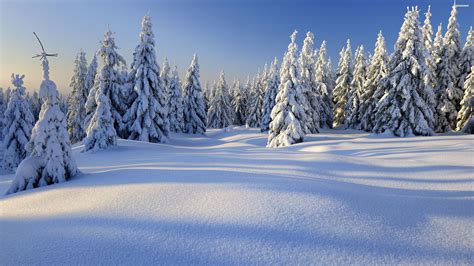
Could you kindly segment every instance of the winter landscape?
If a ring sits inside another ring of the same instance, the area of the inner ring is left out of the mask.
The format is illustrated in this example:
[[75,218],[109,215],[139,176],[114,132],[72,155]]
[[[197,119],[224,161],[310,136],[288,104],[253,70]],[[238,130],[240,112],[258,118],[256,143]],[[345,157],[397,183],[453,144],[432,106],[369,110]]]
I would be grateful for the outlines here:
[[[317,32],[292,30],[276,37],[283,48],[252,68],[236,69],[245,59],[222,63],[222,69],[214,70],[220,59],[199,47],[200,41],[186,45],[166,44],[176,51],[168,54],[159,51],[162,39],[160,23],[155,23],[155,9],[162,6],[138,1],[136,10],[125,3],[111,9],[140,13],[140,20],[127,22],[135,28],[132,50],[122,49],[116,36],[121,29],[109,24],[99,25],[106,33],[82,41],[93,43],[93,50],[55,45],[43,24],[25,23],[27,29],[41,28],[26,34],[32,50],[22,50],[24,46],[7,49],[5,36],[24,37],[7,29],[5,14],[19,12],[21,5],[59,8],[66,3],[59,1],[16,4],[7,1],[1,2],[1,73],[0,108],[0,260],[2,265],[62,265],[79,264],[94,265],[283,264],[288,265],[337,264],[412,264],[471,265],[474,260],[474,73],[474,41],[470,3],[414,2],[407,8],[399,2],[390,3],[401,12],[392,22],[387,16],[365,46],[347,38],[351,33],[337,30],[331,34],[342,36],[337,43],[326,42]],[[202,1],[165,2],[162,7],[168,11],[201,12],[194,21],[200,25],[209,10],[225,12],[244,9],[250,12],[275,10],[265,4],[234,0],[221,3]],[[352,2],[343,0],[336,5],[322,2],[301,4],[308,10],[331,7],[352,12],[357,6],[342,7]],[[8,60],[6,54],[20,49],[21,57],[33,62],[34,71]],[[63,85],[63,63],[69,49],[75,49],[67,84]],[[186,56],[186,65],[177,65],[182,55],[175,54],[183,47],[195,49]],[[368,9],[383,13],[377,1],[360,1]],[[48,18],[51,24],[64,23],[61,13]],[[386,32],[387,23],[396,24],[397,32]],[[105,2],[92,1],[87,3],[100,9]],[[37,80],[36,88],[29,88],[29,79]],[[287,24],[308,28],[305,22]],[[338,54],[330,46],[343,47]],[[431,22],[438,15],[439,26]],[[254,25],[251,16],[247,25]]]

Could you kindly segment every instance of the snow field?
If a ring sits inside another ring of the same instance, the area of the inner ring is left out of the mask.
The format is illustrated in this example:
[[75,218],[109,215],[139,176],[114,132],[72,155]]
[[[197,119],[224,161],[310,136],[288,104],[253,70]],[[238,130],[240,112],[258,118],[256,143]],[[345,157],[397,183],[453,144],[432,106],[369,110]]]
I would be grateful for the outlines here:
[[[265,149],[266,135],[256,130],[240,127],[229,130],[210,130],[207,137],[173,133],[168,145],[119,140],[117,147],[94,153],[79,153],[84,148],[77,144],[73,149],[74,157],[82,174],[65,183],[18,193],[0,198],[2,212],[0,225],[1,261],[6,264],[65,264],[69,262],[93,264],[301,264],[321,263],[344,264],[408,263],[419,264],[471,264],[474,249],[473,218],[473,137],[469,135],[444,135],[431,137],[393,138],[352,131],[327,130],[317,135],[309,135],[303,143],[276,149]],[[13,176],[1,176],[0,191],[6,191]]]

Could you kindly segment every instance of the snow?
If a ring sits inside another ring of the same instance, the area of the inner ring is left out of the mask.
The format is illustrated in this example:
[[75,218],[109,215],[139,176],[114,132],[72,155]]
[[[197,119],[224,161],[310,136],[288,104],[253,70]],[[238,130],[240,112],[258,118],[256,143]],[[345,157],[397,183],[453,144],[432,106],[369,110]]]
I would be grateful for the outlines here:
[[[401,138],[370,134],[359,131],[323,129],[321,134],[306,136],[304,143],[273,149],[264,148],[268,137],[257,129],[234,127],[227,130],[210,130],[204,135],[171,134],[169,145],[120,140],[117,146],[91,153],[80,153],[83,148],[80,144],[73,146],[73,155],[82,174],[74,177],[67,182],[0,197],[0,260],[2,265],[35,264],[174,264],[462,264],[472,264],[474,251],[473,158],[474,136],[451,133],[429,137],[411,137]],[[12,175],[0,175],[0,194],[6,192],[11,183]]]

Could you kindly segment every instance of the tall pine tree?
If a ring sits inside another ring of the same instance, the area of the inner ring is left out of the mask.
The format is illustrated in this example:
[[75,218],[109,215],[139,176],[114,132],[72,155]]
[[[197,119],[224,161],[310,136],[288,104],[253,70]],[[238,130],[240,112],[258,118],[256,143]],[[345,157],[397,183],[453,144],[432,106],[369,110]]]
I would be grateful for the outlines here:
[[352,59],[352,55],[350,43],[350,40],[347,40],[347,44],[345,48],[340,52],[340,59],[337,74],[336,84],[333,93],[334,110],[333,113],[333,126],[336,127],[344,125],[345,120],[346,116],[346,108],[350,89],[350,85],[352,81],[353,72]]
[[275,58],[270,68],[267,85],[264,98],[263,107],[262,119],[261,126],[261,131],[264,132],[269,130],[269,126],[271,121],[271,114],[272,110],[275,105],[275,100],[278,93],[278,89],[280,85],[279,74],[278,60]]
[[130,75],[133,77],[133,89],[131,105],[124,117],[124,122],[127,126],[129,134],[129,139],[150,142],[158,142],[163,143],[168,141],[170,126],[167,107],[167,97],[165,93],[164,85],[160,77],[160,68],[156,61],[156,57],[154,35],[152,31],[152,25],[150,16],[146,15],[143,19],[141,24],[140,43],[136,48],[134,54],[134,58]]
[[116,94],[121,91],[120,74],[116,67],[126,63],[123,59],[116,51],[117,50],[112,32],[109,29],[105,34],[102,45],[97,54],[99,55],[102,61],[101,69],[97,75],[93,87],[89,92],[88,98],[86,104],[86,137],[84,140],[84,151],[104,149],[110,146],[116,145],[117,133],[115,125],[122,125],[122,118],[118,110],[113,108],[112,99],[116,100],[121,96]]
[[184,124],[183,115],[183,101],[181,83],[176,65],[171,74],[170,83],[168,87],[168,108],[170,124],[170,130],[173,132],[182,132]]
[[471,70],[471,67],[474,66],[474,32],[471,26],[469,31],[461,54],[459,66],[460,68],[460,74],[458,83],[458,87],[463,88],[466,77],[470,74]]
[[320,96],[320,127],[332,128],[333,122],[333,111],[332,92],[333,86],[331,78],[332,70],[330,65],[330,61],[326,57],[326,41],[323,41],[317,54],[315,69],[315,76],[314,80],[317,91]]
[[184,132],[194,134],[205,134],[206,130],[206,115],[204,102],[199,79],[199,68],[198,59],[196,54],[194,54],[191,64],[188,68],[184,85]]
[[81,141],[85,136],[85,103],[87,99],[88,94],[87,81],[87,62],[85,57],[85,53],[82,51],[76,56],[75,63],[74,73],[71,80],[70,87],[72,88],[72,92],[68,100],[67,125],[67,129],[70,137],[71,143],[76,143]]
[[350,128],[357,129],[361,129],[361,121],[360,117],[361,112],[360,107],[362,101],[361,99],[362,95],[365,91],[365,87],[364,84],[366,79],[367,65],[367,61],[364,49],[362,45],[357,48],[355,55],[355,59],[353,79],[352,78],[345,114],[346,112],[346,117],[345,124]]
[[385,40],[381,32],[379,32],[375,46],[374,54],[371,59],[367,72],[367,76],[363,86],[364,90],[360,97],[359,116],[360,124],[358,128],[359,129],[367,131],[372,131],[375,123],[375,113],[374,111],[378,102],[385,92],[383,87],[378,86],[381,79],[385,77],[388,73],[388,55],[385,44]]
[[211,100],[207,119],[208,127],[213,128],[225,128],[232,125],[234,116],[231,102],[231,98],[229,93],[229,89],[226,81],[224,71],[222,71],[218,82],[216,88],[216,90]]
[[471,66],[470,72],[465,81],[464,86],[464,96],[461,102],[461,109],[458,114],[457,121],[457,130],[460,131],[471,134],[474,134],[474,66]]
[[314,41],[314,36],[310,31],[306,35],[299,59],[299,63],[301,76],[301,83],[305,98],[305,103],[302,107],[305,109],[304,124],[303,128],[308,134],[313,133],[318,133],[320,125],[321,100],[321,96],[317,87],[315,79],[316,73],[316,65],[314,59],[314,54],[315,52],[313,47]]
[[301,103],[304,96],[301,88],[301,76],[299,72],[298,59],[297,55],[298,51],[296,40],[297,30],[290,37],[292,42],[288,45],[288,49],[284,56],[280,71],[280,79],[281,81],[276,99],[276,104],[272,110],[270,127],[267,147],[276,147],[292,145],[293,144],[303,142],[305,134],[302,125],[305,113]]
[[259,128],[261,124],[263,104],[264,91],[263,86],[263,79],[261,75],[260,70],[253,82],[249,104],[248,114],[246,122],[246,126],[252,128]]
[[2,115],[4,116],[2,129],[4,138],[3,145],[4,154],[3,159],[3,168],[10,171],[17,167],[20,163],[27,155],[26,145],[30,138],[33,125],[33,116],[30,111],[28,103],[25,96],[25,87],[23,87],[23,82],[24,74],[23,76],[11,74],[11,80],[14,87],[15,87],[12,92],[6,110]]
[[433,91],[428,82],[426,82],[429,71],[426,65],[426,58],[427,52],[423,42],[422,34],[418,19],[419,13],[418,8],[412,8],[407,10],[395,47],[395,51],[391,57],[389,65],[389,74],[379,82],[384,91],[384,94],[379,101],[375,110],[375,125],[373,131],[377,133],[390,132],[397,136],[403,137],[410,135],[432,135],[433,131],[432,127],[434,118],[433,111],[431,104],[434,100]]
[[436,114],[436,132],[447,132],[455,129],[457,113],[460,108],[460,101],[463,96],[463,92],[458,83],[459,73],[459,63],[461,52],[461,44],[460,35],[456,18],[457,11],[455,3],[452,8],[451,15],[449,19],[448,26],[443,41],[443,46],[441,52],[440,60],[437,64],[437,69],[436,74],[437,78],[436,95],[437,99]]
[[66,126],[66,117],[59,107],[59,95],[55,83],[49,79],[49,63],[44,53],[42,57],[43,75],[44,80],[40,84],[40,96],[43,100],[43,104],[40,112],[39,119],[33,129],[30,141],[27,145],[27,151],[31,154],[18,167],[15,178],[7,194],[14,193],[18,191],[64,182],[68,180],[79,172],[72,156],[72,150]]

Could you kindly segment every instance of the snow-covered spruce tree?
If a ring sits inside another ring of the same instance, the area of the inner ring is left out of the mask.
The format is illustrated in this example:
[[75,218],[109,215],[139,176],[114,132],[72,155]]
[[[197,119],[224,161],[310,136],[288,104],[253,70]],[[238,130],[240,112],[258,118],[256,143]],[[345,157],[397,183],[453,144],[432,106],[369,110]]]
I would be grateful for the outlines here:
[[67,129],[70,137],[71,143],[75,143],[81,141],[85,136],[85,129],[84,125],[85,121],[85,103],[87,99],[88,94],[88,90],[86,84],[87,68],[87,64],[85,54],[82,50],[76,57],[75,62],[74,73],[70,85],[72,92],[68,100],[67,125]]
[[433,29],[431,23],[431,18],[432,14],[431,13],[430,6],[428,6],[428,10],[425,14],[425,18],[424,23],[422,29],[423,42],[428,52],[428,54],[426,57],[426,65],[428,66],[429,70],[429,74],[428,79],[429,77],[430,86],[434,88],[436,85],[436,73],[435,75],[436,69],[436,56],[434,56],[433,39]]
[[234,124],[240,126],[244,125],[246,119],[245,115],[246,99],[243,92],[244,88],[240,85],[240,80],[236,79],[235,80],[233,86],[233,90],[232,104],[234,112]]
[[30,107],[31,112],[33,116],[35,124],[39,118],[39,114],[41,109],[42,103],[42,101],[37,91],[34,91],[30,96],[28,99]]
[[3,134],[4,138],[3,147],[4,152],[3,161],[3,168],[10,171],[17,167],[22,160],[27,157],[26,145],[30,138],[33,125],[33,117],[30,111],[28,103],[25,96],[25,89],[23,86],[23,81],[24,75],[21,76],[12,74],[11,79],[12,83],[15,87],[11,94],[10,100],[6,109],[4,114],[3,125]]
[[[171,76],[171,70],[167,57],[165,57],[163,63],[163,67],[162,65],[160,73],[160,77],[162,84],[163,90],[165,95],[167,106],[170,104],[169,103],[169,99],[170,95],[169,88],[171,81],[172,77]],[[170,115],[168,111],[168,116]],[[167,107],[167,110],[169,110],[168,107]]]
[[305,102],[302,107],[304,108],[306,114],[304,117],[304,123],[303,128],[307,134],[315,133],[319,133],[321,105],[320,102],[321,100],[321,96],[315,82],[315,74],[316,70],[314,58],[314,50],[313,46],[314,42],[314,36],[311,32],[307,32],[298,62],[300,67],[301,79],[301,87],[305,96]]
[[9,102],[12,91],[11,88],[6,88],[8,89],[4,90],[4,101],[7,105],[8,103]]
[[163,89],[165,93],[165,95],[168,95],[168,88],[171,81],[171,70],[167,57],[165,57],[163,62],[163,66],[161,69],[160,76],[162,83]]
[[5,110],[8,104],[9,103],[5,103],[4,96],[3,88],[0,88],[0,140],[3,140],[3,127],[4,129],[3,121]]
[[167,98],[162,80],[160,78],[160,69],[155,57],[156,54],[155,49],[154,36],[152,30],[151,18],[147,15],[142,19],[142,29],[140,35],[140,43],[135,50],[131,73],[133,80],[133,94],[130,107],[124,116],[123,120],[127,127],[129,134],[128,139],[151,142],[159,142],[163,143],[168,141],[170,126],[167,107]]
[[14,193],[19,191],[63,182],[77,174],[78,170],[72,155],[71,145],[66,127],[66,117],[59,107],[58,99],[59,95],[55,83],[49,79],[49,66],[47,58],[44,54],[42,58],[43,72],[43,80],[40,86],[40,96],[43,100],[43,103],[38,121],[32,131],[31,139],[27,145],[27,151],[31,154],[25,160],[21,162],[17,170],[15,179],[6,194]]
[[367,65],[367,60],[365,54],[364,48],[361,44],[356,50],[355,54],[355,58],[353,78],[351,82],[349,93],[348,100],[346,107],[346,116],[345,125],[350,128],[357,129],[361,129],[361,119],[360,121],[361,113],[360,107],[361,103],[361,95],[365,92],[365,88],[364,84],[366,79]]
[[423,41],[425,46],[428,51],[431,51],[433,43],[433,29],[431,23],[431,18],[432,14],[430,8],[430,6],[428,6],[428,9],[426,13],[425,14],[425,18],[424,23],[422,29]]
[[68,103],[69,95],[64,95],[60,93],[59,94],[58,98],[60,111],[64,113],[62,114],[67,114],[69,107],[68,108],[69,104]]
[[[84,151],[94,151],[116,145],[117,133],[115,126],[115,118],[120,119],[116,124],[121,124],[122,120],[117,110],[112,111],[112,97],[116,99],[119,95],[111,96],[121,90],[120,77],[120,73],[116,68],[125,62],[120,55],[117,54],[115,50],[116,48],[112,32],[109,29],[105,34],[105,38],[102,42],[102,46],[97,53],[102,60],[102,64],[94,82],[94,85],[89,92],[88,98],[86,102],[86,137],[84,140]],[[117,114],[114,119],[113,113]]]
[[201,87],[199,79],[199,68],[198,59],[196,54],[194,54],[191,64],[187,70],[187,72],[183,90],[184,96],[184,132],[192,134],[205,134],[206,130],[206,115],[203,97],[201,90]]
[[378,86],[381,79],[385,77],[388,73],[388,55],[385,44],[385,40],[381,32],[379,32],[375,46],[375,49],[369,65],[367,71],[366,79],[363,86],[364,90],[360,97],[359,116],[360,123],[357,129],[368,131],[372,131],[375,123],[375,113],[374,111],[378,102],[385,92],[383,87]]
[[336,84],[333,93],[334,110],[333,111],[333,126],[338,127],[344,125],[346,114],[345,114],[350,89],[350,85],[352,81],[353,70],[352,61],[352,53],[351,49],[350,40],[347,40],[347,45],[340,53],[340,59],[338,67],[337,74]]
[[245,105],[243,108],[245,121],[244,119],[244,124],[246,124],[247,119],[248,119],[252,104],[252,81],[249,75],[248,74],[245,85],[242,88],[242,98],[245,99],[243,102]]
[[252,128],[260,128],[262,116],[263,102],[264,93],[261,75],[263,75],[259,72],[254,80],[251,91],[251,96],[249,101],[249,105],[248,114],[246,122],[246,126]]
[[[102,59],[103,65],[101,71],[106,70],[107,74],[101,76],[107,78],[103,81],[107,84],[108,89],[106,90],[108,98],[110,99],[110,104],[114,127],[118,135],[124,137],[127,130],[122,118],[128,107],[125,99],[128,95],[124,91],[125,86],[124,81],[124,69],[126,69],[126,61],[120,56],[116,50],[118,49],[115,43],[115,40],[112,32],[108,30],[105,35],[102,47],[99,49],[98,54]],[[107,58],[105,62],[103,58]]]
[[459,66],[460,76],[458,80],[458,87],[463,88],[467,75],[471,72],[471,68],[474,64],[474,32],[471,26],[467,36],[466,41],[461,54]]
[[464,96],[461,102],[461,109],[458,113],[457,122],[457,130],[465,133],[474,134],[474,66],[471,66],[470,72],[465,81],[464,86]]
[[216,89],[210,104],[207,121],[210,128],[225,128],[232,125],[234,116],[232,105],[228,86],[225,80],[225,76],[224,71],[222,71],[219,80],[217,84]]
[[204,90],[202,90],[202,96],[204,103],[205,107],[205,111],[207,115],[207,113],[209,108],[210,97],[211,89],[209,85],[209,81],[206,81],[206,84]]
[[267,147],[274,147],[287,146],[304,141],[304,131],[301,124],[305,113],[301,103],[301,98],[305,97],[302,92],[300,80],[300,76],[297,55],[298,51],[296,41],[297,30],[290,36],[291,42],[283,59],[280,71],[280,79],[281,81],[276,99],[276,104],[272,110],[271,117],[272,121],[270,124],[269,136],[267,144]]
[[94,83],[97,72],[98,65],[97,61],[97,57],[94,53],[92,60],[87,68],[86,78],[85,79],[85,86],[87,90],[87,93],[90,93],[89,92],[94,85]]
[[262,99],[263,99],[268,83],[269,71],[269,67],[268,69],[267,63],[265,63],[264,68],[264,70],[261,76],[260,77],[260,83],[262,95]]
[[173,132],[182,132],[184,124],[183,117],[183,101],[181,84],[178,73],[177,66],[175,66],[173,72],[172,70],[170,82],[168,88],[168,108],[170,124],[170,130]]
[[278,89],[280,85],[279,72],[278,61],[276,57],[271,65],[269,72],[267,85],[264,97],[261,126],[261,132],[265,132],[269,130],[269,126],[271,121],[271,114],[272,110],[275,105],[275,100],[278,93]]
[[390,132],[397,136],[403,137],[410,135],[432,135],[433,131],[432,127],[434,119],[434,112],[432,105],[434,98],[433,90],[427,81],[427,76],[429,71],[425,63],[426,61],[427,52],[423,42],[421,30],[418,19],[419,13],[418,8],[412,8],[407,10],[398,38],[396,42],[394,52],[390,58],[389,69],[389,74],[379,82],[384,91],[384,94],[377,104],[375,111],[375,117],[376,119],[373,131],[377,133]]
[[[169,111],[169,101],[170,95],[169,88],[171,81],[172,77],[171,76],[171,68],[168,61],[167,57],[165,57],[163,63],[163,65],[161,69],[159,74],[161,81],[162,86],[165,97],[166,106],[166,110]],[[168,120],[170,120],[169,115],[170,117],[170,112],[167,112],[168,116]]]
[[320,127],[332,128],[333,121],[332,120],[333,115],[332,88],[331,74],[332,70],[326,57],[326,41],[323,41],[317,54],[315,69],[315,75],[314,79],[315,85],[317,91],[320,96]]
[[441,22],[438,26],[437,30],[433,43],[431,52],[431,56],[433,61],[433,64],[436,66],[439,62],[443,52],[443,46],[444,48],[443,39],[442,29],[442,25]]
[[437,64],[436,75],[437,78],[435,90],[437,103],[436,108],[436,132],[447,132],[455,129],[457,113],[460,109],[460,102],[463,96],[462,86],[459,88],[458,79],[460,75],[459,68],[459,63],[461,52],[461,46],[460,35],[456,19],[456,5],[453,5],[446,32],[443,41],[443,46],[441,50],[441,56]]

